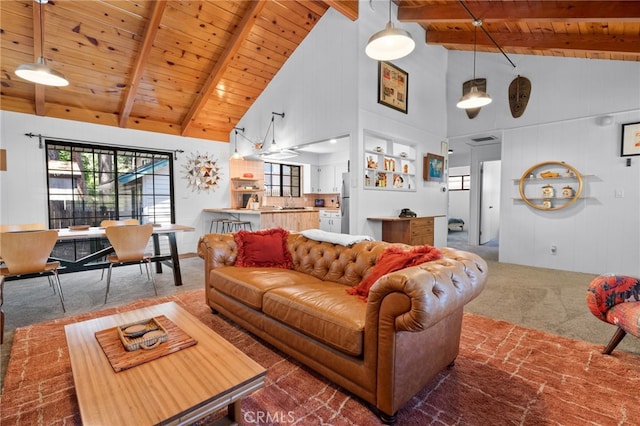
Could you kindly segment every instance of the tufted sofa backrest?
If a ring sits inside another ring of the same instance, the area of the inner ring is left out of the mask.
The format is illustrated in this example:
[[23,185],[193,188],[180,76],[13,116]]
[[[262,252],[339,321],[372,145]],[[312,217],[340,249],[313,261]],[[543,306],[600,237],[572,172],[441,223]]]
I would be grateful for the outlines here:
[[368,241],[357,243],[349,247],[311,240],[299,234],[291,233],[288,238],[288,246],[293,258],[294,269],[322,280],[336,282],[351,286],[356,285],[369,273],[384,250],[390,243],[379,241]]

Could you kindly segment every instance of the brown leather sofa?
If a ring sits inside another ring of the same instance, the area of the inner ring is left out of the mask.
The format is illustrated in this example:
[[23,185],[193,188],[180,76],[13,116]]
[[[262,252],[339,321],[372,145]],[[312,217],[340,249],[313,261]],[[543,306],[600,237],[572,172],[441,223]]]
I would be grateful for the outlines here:
[[207,234],[200,238],[197,254],[204,259],[206,300],[214,313],[219,312],[243,327],[369,403],[385,423],[394,424],[397,411],[446,367],[451,365],[458,354],[464,305],[474,298],[483,290],[487,277],[487,263],[475,254],[441,247],[443,258],[383,275],[371,288],[367,301],[347,293],[347,288],[356,285],[370,272],[383,250],[392,244],[378,241],[357,243],[349,247],[308,239],[299,234],[289,234],[287,243],[293,258],[294,269],[234,267],[238,248],[231,234]]

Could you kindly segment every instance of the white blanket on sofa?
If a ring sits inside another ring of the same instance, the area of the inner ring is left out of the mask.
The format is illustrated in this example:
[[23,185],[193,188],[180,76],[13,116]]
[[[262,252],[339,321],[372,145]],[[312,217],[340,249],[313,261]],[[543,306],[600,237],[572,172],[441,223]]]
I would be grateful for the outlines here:
[[356,235],[336,233],[325,231],[318,229],[309,229],[299,232],[308,239],[312,239],[317,241],[326,242],[346,246],[350,246],[356,243],[364,241],[373,241],[372,237],[365,235]]

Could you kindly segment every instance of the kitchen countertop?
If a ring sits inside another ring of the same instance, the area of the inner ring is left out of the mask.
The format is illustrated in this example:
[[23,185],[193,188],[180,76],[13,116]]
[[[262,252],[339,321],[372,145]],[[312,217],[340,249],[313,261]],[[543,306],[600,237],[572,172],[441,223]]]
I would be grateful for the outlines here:
[[314,208],[306,209],[280,209],[269,207],[265,208],[261,208],[257,210],[248,209],[244,208],[207,208],[203,209],[204,212],[217,213],[261,215],[263,213],[310,213],[317,212],[320,210],[328,210],[326,209],[318,209]]

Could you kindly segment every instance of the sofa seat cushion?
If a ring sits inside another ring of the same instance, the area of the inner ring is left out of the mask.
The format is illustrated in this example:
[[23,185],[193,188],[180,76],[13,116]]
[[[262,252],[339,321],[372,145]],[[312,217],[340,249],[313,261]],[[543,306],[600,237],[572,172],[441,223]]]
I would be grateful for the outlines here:
[[367,304],[358,298],[351,297],[346,291],[348,287],[342,284],[326,281],[317,282],[310,280],[297,285],[281,286],[269,290],[264,296],[262,309],[265,314],[315,339],[351,356],[359,356],[363,355],[364,330]]
[[304,283],[311,282],[321,282],[320,280],[300,272],[278,268],[252,267],[243,267],[228,266],[210,270],[210,281],[215,289],[231,297],[256,310],[262,310],[263,306],[263,295],[268,291],[275,288],[285,286],[293,286]]

